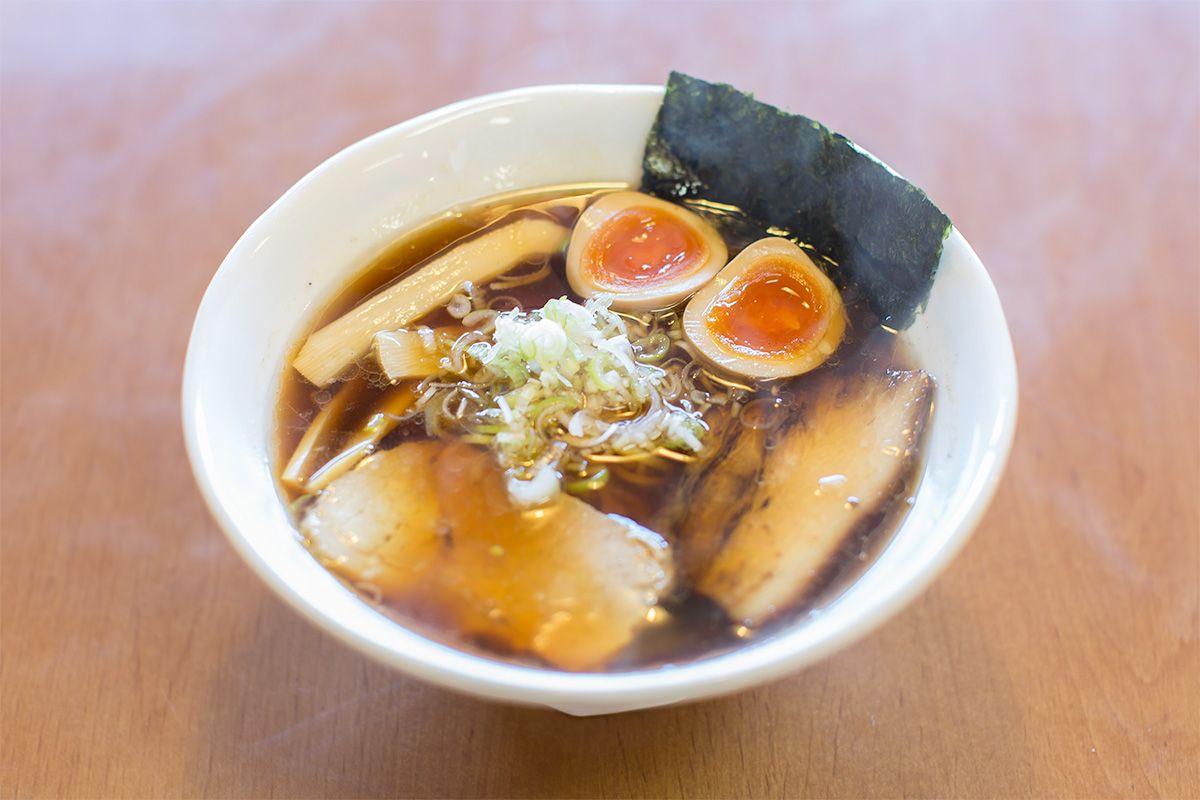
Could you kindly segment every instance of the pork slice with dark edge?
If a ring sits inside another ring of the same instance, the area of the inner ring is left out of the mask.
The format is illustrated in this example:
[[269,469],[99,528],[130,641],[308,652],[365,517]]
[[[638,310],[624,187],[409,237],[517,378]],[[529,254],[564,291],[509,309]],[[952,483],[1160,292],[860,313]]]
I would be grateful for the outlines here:
[[[719,549],[696,579],[696,588],[722,606],[732,619],[756,627],[812,596],[844,544],[866,524],[872,524],[896,497],[911,487],[918,443],[932,403],[933,381],[922,370],[845,376],[833,372],[807,395],[792,424],[780,431],[757,479],[741,485],[752,497],[735,519]],[[704,531],[679,530],[684,548],[692,535],[704,538]],[[728,503],[738,503],[737,497],[726,497]],[[727,466],[718,461],[714,470]]]

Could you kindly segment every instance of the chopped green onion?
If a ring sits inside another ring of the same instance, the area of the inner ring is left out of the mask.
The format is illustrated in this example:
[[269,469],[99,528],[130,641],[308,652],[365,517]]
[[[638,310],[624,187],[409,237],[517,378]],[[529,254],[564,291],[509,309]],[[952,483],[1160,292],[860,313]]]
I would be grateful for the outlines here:
[[541,416],[543,412],[552,409],[572,410],[579,407],[580,402],[577,398],[566,395],[555,395],[535,402],[529,406],[529,414],[535,419]]
[[666,333],[656,332],[640,340],[636,344],[639,350],[637,360],[643,363],[656,363],[665,357],[671,346],[671,339]]
[[[633,325],[641,337],[636,345],[629,339],[630,323],[610,310],[607,296],[596,296],[579,305],[564,297],[548,300],[540,309],[504,311],[494,315],[490,332],[469,332],[479,340],[468,343],[460,338],[454,348],[457,385],[471,387],[455,397],[455,410],[445,405],[457,390],[453,381],[441,384],[449,394],[422,402],[431,436],[446,430],[465,428],[467,441],[488,446],[508,473],[508,492],[515,503],[526,507],[538,505],[560,490],[559,466],[564,458],[603,461],[606,456],[621,461],[653,456],[660,447],[684,454],[698,452],[706,428],[697,411],[671,404],[680,386],[679,374],[646,362],[663,361],[673,345],[669,336],[655,325],[654,318]],[[568,491],[587,492],[602,488],[609,477],[605,470],[569,482]],[[431,426],[429,417],[442,415],[446,418]]]
[[576,495],[598,490],[607,485],[609,478],[609,472],[607,468],[603,468],[588,477],[565,483],[563,488],[569,493]]

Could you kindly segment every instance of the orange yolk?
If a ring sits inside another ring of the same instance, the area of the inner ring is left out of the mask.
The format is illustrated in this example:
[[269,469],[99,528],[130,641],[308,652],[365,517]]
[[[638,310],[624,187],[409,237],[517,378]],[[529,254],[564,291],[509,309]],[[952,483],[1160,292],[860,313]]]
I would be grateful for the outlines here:
[[696,232],[689,225],[667,212],[655,208],[632,207],[623,210],[609,218],[595,234],[583,255],[585,269],[597,285],[618,288],[630,288],[655,285],[669,281],[685,274],[707,256],[707,247]]
[[789,268],[785,260],[759,262],[737,281],[724,289],[706,313],[709,330],[718,343],[734,352],[764,355],[789,356],[801,347],[819,338],[827,326],[824,303],[817,289],[802,275]]

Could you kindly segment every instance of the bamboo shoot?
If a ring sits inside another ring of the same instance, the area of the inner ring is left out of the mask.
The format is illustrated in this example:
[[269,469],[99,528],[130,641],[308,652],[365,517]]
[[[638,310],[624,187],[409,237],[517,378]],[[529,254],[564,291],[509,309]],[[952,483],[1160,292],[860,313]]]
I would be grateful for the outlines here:
[[361,381],[342,385],[324,407],[317,412],[294,451],[281,475],[282,482],[290,488],[303,491],[312,462],[319,452],[329,445],[326,440],[336,431],[344,411],[361,388]]
[[412,406],[416,399],[412,386],[404,386],[391,393],[384,402],[370,417],[365,424],[343,447],[340,452],[315,471],[302,485],[307,492],[316,492],[322,490],[338,477],[344,474],[373,452],[380,441],[396,427],[404,413]]
[[387,288],[314,333],[308,338],[292,365],[316,386],[325,386],[337,379],[347,367],[368,351],[376,333],[406,327],[448,301],[465,281],[481,285],[527,260],[556,252],[565,246],[569,230],[549,215],[524,211],[507,216],[482,233],[452,245]]
[[373,338],[373,344],[376,360],[389,381],[393,382],[406,378],[423,378],[438,373],[441,353],[437,345],[437,332],[428,329],[424,331],[410,330],[379,332]]

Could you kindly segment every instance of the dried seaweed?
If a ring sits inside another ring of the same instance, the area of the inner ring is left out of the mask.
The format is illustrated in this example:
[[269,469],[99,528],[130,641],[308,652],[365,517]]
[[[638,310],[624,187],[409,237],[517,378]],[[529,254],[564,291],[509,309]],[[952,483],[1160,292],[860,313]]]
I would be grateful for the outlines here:
[[736,219],[738,238],[744,238],[746,217],[764,233],[781,233],[808,244],[837,265],[828,271],[839,287],[857,289],[884,323],[899,330],[908,326],[927,299],[951,222],[926,195],[845,137],[804,116],[786,113],[730,86],[710,83],[673,71],[644,153],[642,190],[675,201],[701,200],[738,207],[746,216]]

